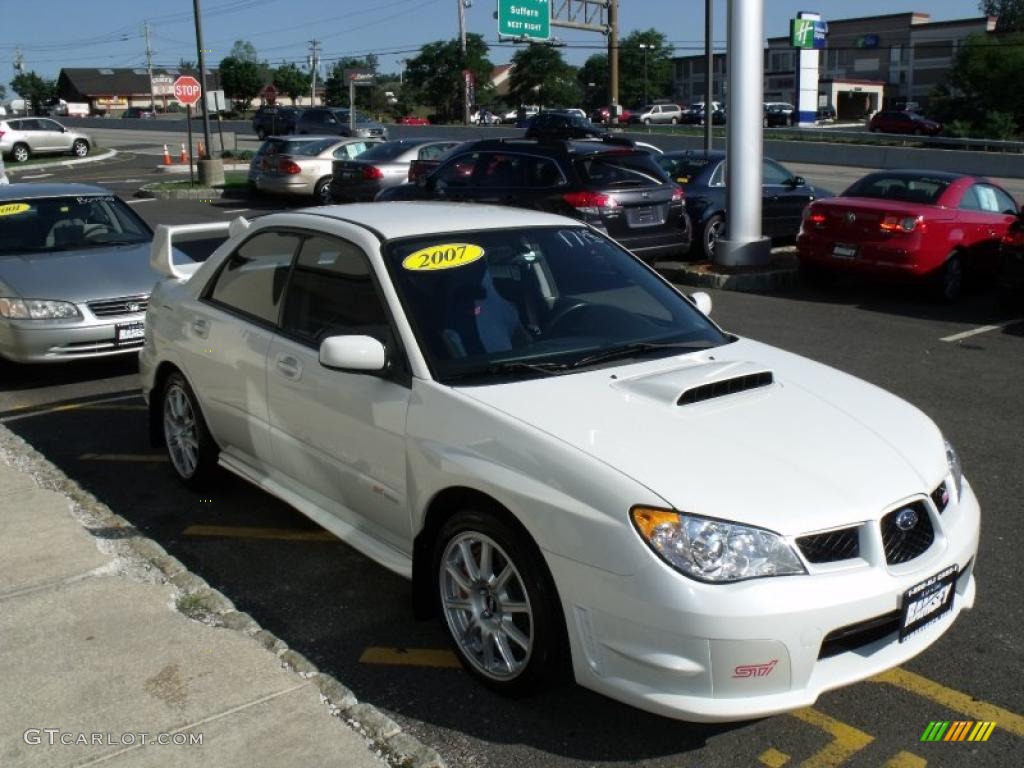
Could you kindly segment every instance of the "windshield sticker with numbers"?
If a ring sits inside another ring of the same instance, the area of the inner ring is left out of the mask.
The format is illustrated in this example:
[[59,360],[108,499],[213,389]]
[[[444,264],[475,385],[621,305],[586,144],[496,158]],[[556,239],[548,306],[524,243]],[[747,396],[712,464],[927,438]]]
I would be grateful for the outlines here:
[[0,204],[0,216],[8,216],[23,213],[29,210],[31,206],[29,204],[21,203],[11,203],[9,204]]
[[404,269],[412,271],[435,271],[465,266],[478,260],[484,255],[484,250],[480,246],[466,243],[443,243],[418,250],[403,259],[402,264]]

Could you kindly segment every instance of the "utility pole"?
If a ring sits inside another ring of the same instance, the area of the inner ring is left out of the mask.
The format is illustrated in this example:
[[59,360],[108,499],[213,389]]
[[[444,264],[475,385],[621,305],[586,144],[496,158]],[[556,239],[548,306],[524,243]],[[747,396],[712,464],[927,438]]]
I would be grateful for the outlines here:
[[150,26],[147,20],[143,26],[146,46],[146,51],[147,69],[149,80],[149,88],[151,100],[151,111],[155,114],[155,96],[153,82],[152,55],[150,40]]
[[610,0],[608,8],[608,25],[609,29],[608,46],[609,76],[609,93],[612,110],[616,114],[610,117],[611,123],[618,123],[619,87],[619,59],[618,0]]
[[311,74],[311,98],[310,102],[311,106],[315,106],[316,84],[318,68],[319,68],[320,41],[314,39],[309,42],[311,52],[309,59]]
[[201,19],[200,0],[193,0],[194,18],[196,34],[200,88],[203,105],[203,132],[204,136],[203,153],[198,162],[200,182],[210,186],[224,181],[223,164],[221,158],[211,159],[209,154],[211,146],[209,113],[208,104],[204,45],[203,41]]
[[458,7],[458,16],[461,54],[462,68],[463,119],[465,125],[469,125],[470,121],[470,111],[469,82],[466,72],[468,68],[467,43],[465,21],[465,4],[464,0],[456,0]]
[[713,142],[713,113],[711,109],[713,94],[713,16],[713,0],[705,0],[705,55],[706,69],[705,92],[705,117],[704,144],[705,152],[711,153]]

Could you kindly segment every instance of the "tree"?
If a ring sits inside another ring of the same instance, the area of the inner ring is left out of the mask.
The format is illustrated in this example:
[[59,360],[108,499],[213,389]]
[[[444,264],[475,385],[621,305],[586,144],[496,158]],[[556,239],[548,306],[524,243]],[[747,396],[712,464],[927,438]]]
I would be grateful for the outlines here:
[[56,80],[42,78],[33,71],[21,72],[10,81],[11,88],[32,105],[32,114],[39,114],[42,110],[42,105],[48,101],[56,97]]
[[220,81],[226,96],[239,104],[243,111],[249,108],[253,99],[257,98],[265,83],[264,74],[260,65],[256,61],[242,60],[229,56],[220,61],[219,65]]
[[1001,32],[1019,32],[1024,31],[1024,0],[982,0],[979,4],[979,9],[988,16],[998,16],[996,31]]
[[[620,103],[629,106],[639,105],[642,101],[668,97],[671,90],[673,49],[668,43],[665,35],[652,28],[644,31],[634,31],[620,41],[619,55],[620,80],[619,85]],[[641,43],[649,47],[645,49],[640,48]],[[646,59],[646,79],[645,76],[645,57]]]
[[516,52],[511,61],[513,66],[510,76],[509,94],[516,105],[538,103],[548,106],[573,106],[579,102],[580,90],[575,78],[576,70],[565,62],[559,50],[547,45],[532,45]]
[[609,88],[609,66],[607,54],[594,54],[587,59],[577,73],[577,80],[583,93],[583,103],[588,111],[610,103]]
[[1019,87],[1019,74],[1024,68],[1024,31],[997,37],[978,35],[970,36],[958,52],[948,80],[955,92],[940,91],[935,94],[938,98],[929,100],[929,110],[945,121],[959,119],[971,122],[975,129],[984,130],[998,126],[1000,134],[1005,132],[1005,124],[999,125],[1003,118],[993,117],[997,113],[1008,113],[1019,118],[1024,115],[1024,92]]
[[280,66],[274,70],[272,80],[274,86],[281,92],[289,96],[293,104],[297,102],[299,97],[308,93],[311,83],[310,74],[302,71],[293,63],[287,63]]
[[242,61],[246,61],[255,63],[259,63],[258,55],[254,46],[250,41],[236,40],[229,53],[229,57]]
[[439,120],[462,119],[463,68],[473,72],[476,84],[476,103],[490,103],[493,92],[490,82],[493,65],[487,58],[488,47],[480,34],[472,33],[467,35],[467,53],[464,61],[458,40],[438,41],[422,46],[418,55],[407,62],[404,90],[410,102],[427,104],[433,107]]
[[[349,100],[349,83],[344,74],[346,69],[357,69],[368,70],[376,73],[378,62],[378,57],[372,53],[363,58],[351,57],[344,57],[336,61],[329,72],[324,82],[326,104],[334,106],[348,106]],[[367,86],[358,86],[356,90],[356,106],[365,109],[369,108],[373,89]]]
[[1,83],[0,86],[0,99],[1,99],[5,98],[6,94],[6,88]]

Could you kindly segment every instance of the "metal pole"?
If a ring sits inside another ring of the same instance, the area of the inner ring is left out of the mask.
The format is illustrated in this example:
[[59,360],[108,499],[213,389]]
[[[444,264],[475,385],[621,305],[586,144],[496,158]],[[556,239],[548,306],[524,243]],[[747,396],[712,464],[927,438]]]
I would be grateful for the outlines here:
[[211,144],[210,133],[210,123],[206,99],[207,95],[205,60],[201,21],[200,0],[193,0],[198,57],[199,77],[203,102],[203,120],[204,150],[205,156],[198,159],[208,158]]
[[156,107],[155,106],[155,98],[153,82],[152,59],[152,52],[150,44],[150,29],[148,21],[144,23],[144,31],[146,46],[147,69],[149,80],[151,103],[151,110],[155,116]]
[[194,186],[195,184],[193,165],[193,158],[192,154],[193,150],[192,113],[192,105],[187,103],[186,108],[187,123],[188,141],[188,147],[187,156],[189,164],[190,186]]
[[644,72],[644,101],[645,105],[649,103],[648,84],[648,77],[647,54],[648,48],[651,46],[644,44],[640,44],[640,48],[643,50]]
[[[608,8],[608,21],[609,31],[608,50],[609,72],[609,95],[613,113],[619,102],[619,73],[618,18],[618,0],[610,0]],[[618,123],[618,114],[610,116],[610,122],[614,124]]]
[[316,83],[318,68],[318,52],[319,40],[310,40],[311,50],[310,62],[311,74],[311,94],[310,105],[315,106]]
[[[705,0],[705,51],[706,71],[705,98],[706,116],[712,102],[713,96],[713,0]],[[712,120],[705,119],[704,146],[705,152],[711,153],[713,144],[713,131]]]
[[724,265],[766,265],[771,259],[770,241],[762,236],[763,74],[764,43],[763,38],[763,0],[728,0],[728,106],[729,128],[727,132],[727,237],[717,243],[714,252],[714,262]]
[[469,81],[464,72],[468,69],[467,47],[467,43],[465,23],[465,8],[463,0],[457,0],[461,55],[462,67],[463,121],[465,125],[470,125]]

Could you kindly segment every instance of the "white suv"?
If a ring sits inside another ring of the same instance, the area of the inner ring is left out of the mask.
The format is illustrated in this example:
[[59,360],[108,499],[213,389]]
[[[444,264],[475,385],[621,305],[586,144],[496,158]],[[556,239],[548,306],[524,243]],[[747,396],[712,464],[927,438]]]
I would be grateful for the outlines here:
[[681,122],[682,114],[682,110],[679,105],[666,103],[667,104],[655,104],[646,106],[636,112],[632,113],[630,117],[630,122],[648,124],[670,124],[674,125]]
[[0,154],[7,156],[17,163],[25,162],[34,154],[70,153],[78,157],[87,157],[93,144],[91,137],[84,133],[67,128],[57,121],[42,116],[0,120]]

